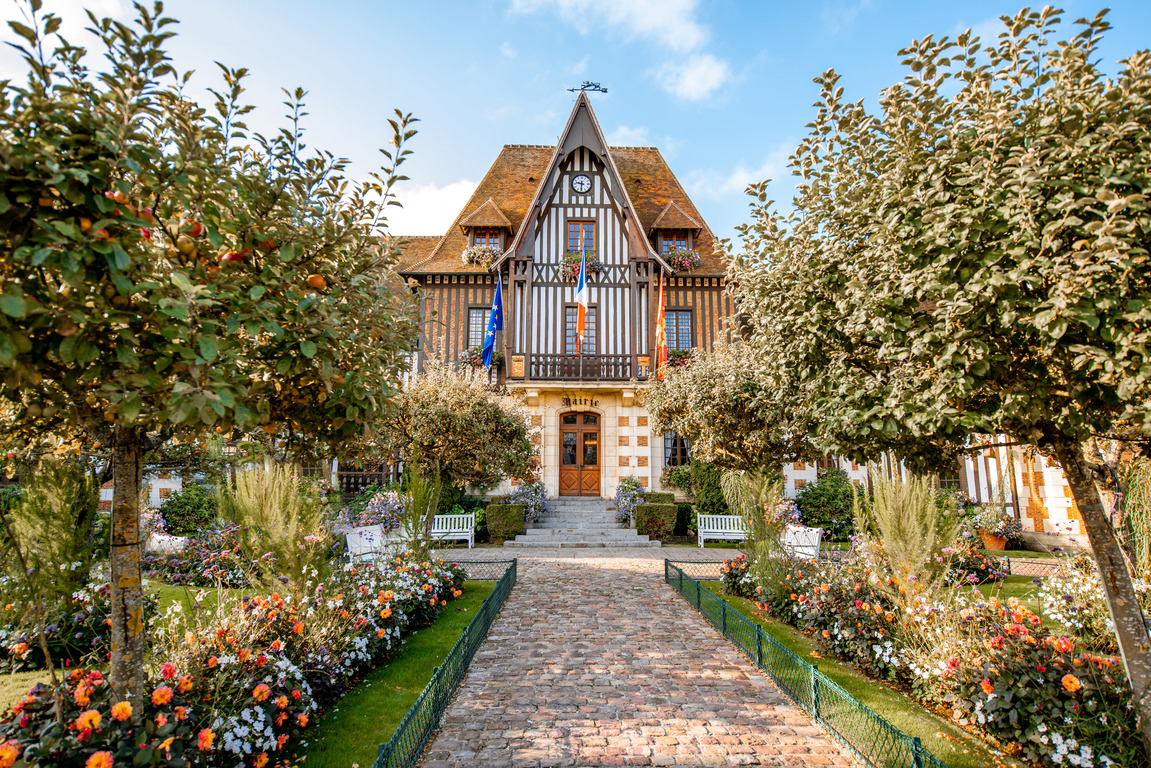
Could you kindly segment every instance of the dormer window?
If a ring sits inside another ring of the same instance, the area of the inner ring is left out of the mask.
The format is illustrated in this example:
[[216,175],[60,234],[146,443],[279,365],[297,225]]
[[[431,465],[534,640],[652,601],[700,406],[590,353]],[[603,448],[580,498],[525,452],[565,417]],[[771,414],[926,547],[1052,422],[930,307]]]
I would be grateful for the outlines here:
[[689,237],[688,230],[683,229],[670,230],[661,230],[660,239],[660,253],[665,254],[674,250],[686,250],[689,246]]
[[472,245],[477,246],[488,246],[502,251],[502,234],[500,228],[474,228],[472,231]]

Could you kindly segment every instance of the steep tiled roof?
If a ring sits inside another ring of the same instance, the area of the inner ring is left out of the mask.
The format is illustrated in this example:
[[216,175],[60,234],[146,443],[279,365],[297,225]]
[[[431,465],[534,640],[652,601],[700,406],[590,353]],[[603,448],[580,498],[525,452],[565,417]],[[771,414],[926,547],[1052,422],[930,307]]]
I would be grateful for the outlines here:
[[[412,241],[401,260],[401,269],[406,274],[447,273],[485,273],[482,267],[461,263],[460,254],[468,242],[462,226],[508,226],[487,221],[472,224],[470,217],[483,213],[486,219],[493,208],[508,219],[512,235],[524,220],[556,147],[535,145],[506,145],[446,233],[431,247],[425,241],[438,238],[404,238]],[[610,151],[646,236],[657,223],[662,227],[700,229],[694,239],[695,248],[700,254],[704,264],[693,274],[720,275],[725,271],[724,261],[715,250],[715,240],[699,213],[657,149],[653,147],[611,147]]]
[[482,267],[462,263],[460,257],[462,251],[469,243],[461,228],[463,220],[490,199],[496,201],[501,212],[517,227],[524,218],[555,147],[548,146],[507,145],[503,149],[463,209],[435,247],[419,259],[404,258],[401,263],[404,273],[487,273]]
[[513,225],[498,207],[492,198],[488,198],[483,204],[465,217],[460,222],[460,227],[504,227],[510,230],[514,231]]

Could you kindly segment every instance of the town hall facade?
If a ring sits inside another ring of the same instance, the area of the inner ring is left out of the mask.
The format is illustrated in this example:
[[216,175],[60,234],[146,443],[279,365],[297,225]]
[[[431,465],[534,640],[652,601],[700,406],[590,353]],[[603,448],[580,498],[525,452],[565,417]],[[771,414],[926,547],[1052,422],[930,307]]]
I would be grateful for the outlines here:
[[[537,431],[540,476],[550,496],[613,497],[620,477],[635,476],[648,488],[658,488],[663,467],[687,461],[687,444],[675,435],[653,433],[641,394],[654,374],[660,287],[662,282],[668,350],[708,350],[728,333],[725,322],[734,306],[725,289],[725,266],[710,230],[657,148],[650,147],[608,147],[586,94],[580,92],[557,146],[506,145],[445,235],[407,239],[400,273],[427,293],[417,368],[433,356],[453,365],[484,341],[497,280],[501,282],[505,330],[498,335],[493,377],[525,401]],[[571,264],[587,253],[590,301],[582,344],[576,339],[576,284]],[[698,265],[676,272],[666,257],[670,251],[698,253]],[[467,263],[461,254],[489,245],[494,262]]]

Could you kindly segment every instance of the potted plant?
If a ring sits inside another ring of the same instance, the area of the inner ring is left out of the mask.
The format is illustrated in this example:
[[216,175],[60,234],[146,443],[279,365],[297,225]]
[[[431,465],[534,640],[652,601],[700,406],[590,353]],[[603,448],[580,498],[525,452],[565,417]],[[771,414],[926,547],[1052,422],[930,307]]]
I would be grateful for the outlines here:
[[972,525],[979,533],[987,550],[1001,551],[1005,549],[1009,539],[1018,538],[1022,532],[1022,526],[1019,520],[1006,512],[1000,504],[986,504],[978,507],[972,519]]
[[464,264],[477,265],[485,269],[490,269],[492,265],[501,254],[497,248],[487,245],[477,245],[464,248],[461,254],[461,259]]
[[681,272],[690,271],[698,267],[702,264],[702,260],[699,254],[694,250],[683,248],[675,248],[663,254],[664,258],[675,273]]
[[[584,254],[579,251],[567,251],[562,258],[560,273],[562,280],[569,282],[577,282],[580,264]],[[593,250],[586,252],[588,272],[598,272],[603,267]]]
[[[457,361],[463,365],[479,368],[483,366],[483,347],[478,345],[470,348],[460,355]],[[492,362],[492,366],[499,365],[503,360],[503,353],[498,347],[493,349]]]

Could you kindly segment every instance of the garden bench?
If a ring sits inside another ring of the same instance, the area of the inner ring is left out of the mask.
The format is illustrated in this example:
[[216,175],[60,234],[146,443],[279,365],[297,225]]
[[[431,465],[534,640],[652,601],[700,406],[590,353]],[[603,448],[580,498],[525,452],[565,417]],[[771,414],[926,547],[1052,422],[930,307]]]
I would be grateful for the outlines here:
[[819,528],[812,528],[796,525],[788,525],[781,541],[782,546],[789,556],[800,559],[815,560],[819,557],[821,541],[823,531]]
[[354,559],[379,553],[384,546],[392,542],[392,538],[383,529],[379,524],[365,527],[352,528],[345,533],[346,546],[348,554]]
[[467,541],[469,549],[474,546],[475,514],[453,514],[451,515],[435,515],[429,535],[433,540],[456,539]]
[[748,529],[741,515],[713,515],[699,514],[697,522],[698,538],[699,546],[703,548],[705,539],[722,539],[727,540],[732,539],[743,540],[748,537]]

